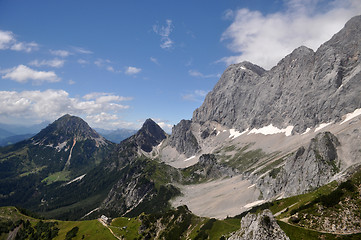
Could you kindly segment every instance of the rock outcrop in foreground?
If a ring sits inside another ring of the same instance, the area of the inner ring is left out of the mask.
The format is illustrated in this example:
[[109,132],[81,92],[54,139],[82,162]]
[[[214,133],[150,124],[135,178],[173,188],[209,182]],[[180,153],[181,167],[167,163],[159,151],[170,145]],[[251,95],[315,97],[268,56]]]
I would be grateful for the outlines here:
[[269,210],[265,210],[258,214],[253,214],[249,213],[244,217],[242,218],[241,223],[241,228],[238,232],[233,233],[229,240],[271,240],[289,240],[289,239],[277,223],[271,212]]

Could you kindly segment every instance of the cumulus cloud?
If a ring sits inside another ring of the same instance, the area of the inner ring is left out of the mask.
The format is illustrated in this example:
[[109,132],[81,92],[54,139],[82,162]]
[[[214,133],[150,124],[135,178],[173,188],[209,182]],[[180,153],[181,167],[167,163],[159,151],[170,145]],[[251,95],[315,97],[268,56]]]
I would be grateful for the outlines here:
[[98,102],[102,102],[119,101],[129,101],[133,99],[132,97],[128,97],[118,96],[111,93],[99,92],[93,92],[83,96],[83,99],[88,100],[95,100]]
[[87,121],[89,121],[95,123],[99,123],[110,122],[108,121],[113,122],[114,120],[118,120],[119,118],[118,116],[114,114],[110,114],[105,112],[101,112],[101,113],[94,115],[90,115],[86,117]]
[[10,48],[11,44],[15,42],[15,38],[13,33],[9,31],[4,31],[0,30],[0,49],[2,50]]
[[40,84],[44,82],[57,82],[61,80],[53,71],[37,71],[30,68],[24,65],[19,65],[19,66],[1,71],[6,74],[1,77],[4,79],[8,79],[21,83],[25,83],[29,81],[29,80],[33,82],[35,84]]
[[46,120],[52,121],[67,113],[79,116],[83,116],[87,119],[92,120],[88,123],[99,123],[103,120],[110,121],[110,120],[119,122],[119,117],[118,112],[129,108],[129,105],[120,104],[119,102],[132,99],[130,98],[103,93],[98,94],[94,93],[86,95],[82,98],[73,98],[69,96],[69,93],[63,90],[52,90],[50,89],[45,91],[25,91],[21,92],[11,91],[0,91],[0,121],[5,122],[16,122],[16,119],[27,119],[40,122]]
[[68,56],[72,54],[68,51],[64,50],[50,50],[50,53],[53,55],[61,57],[66,57]]
[[227,41],[227,47],[237,55],[225,57],[219,60],[228,64],[244,61],[249,61],[268,69],[277,64],[278,61],[298,47],[302,45],[309,47],[315,50],[324,42],[328,40],[343,27],[347,20],[361,12],[361,1],[357,0],[334,0],[325,2],[321,0],[284,0],[285,10],[281,12],[265,15],[258,11],[253,11],[244,8],[234,11],[229,10],[225,12],[225,18],[234,20],[222,35],[221,41]]
[[201,90],[196,90],[192,92],[187,94],[182,95],[182,99],[187,101],[202,102],[203,102],[204,99],[208,92],[209,91]]
[[139,73],[139,71],[140,73],[142,69],[140,68],[130,66],[128,67],[127,68],[125,72],[127,75],[134,75]]
[[65,60],[56,58],[55,59],[47,60],[41,60],[43,61],[35,60],[32,61],[28,64],[30,65],[38,67],[43,66],[48,66],[58,68],[63,67]]
[[14,34],[10,31],[4,31],[0,30],[0,50],[4,50],[8,49],[16,51],[21,51],[30,52],[38,49],[38,44],[34,42],[27,43],[25,42],[19,42],[16,38]]
[[173,47],[174,43],[174,41],[170,39],[170,35],[174,28],[173,23],[172,25],[172,20],[168,19],[166,21],[166,25],[164,26],[160,26],[159,24],[153,25],[153,31],[160,36],[161,36],[161,42],[160,47],[164,49],[170,49]]

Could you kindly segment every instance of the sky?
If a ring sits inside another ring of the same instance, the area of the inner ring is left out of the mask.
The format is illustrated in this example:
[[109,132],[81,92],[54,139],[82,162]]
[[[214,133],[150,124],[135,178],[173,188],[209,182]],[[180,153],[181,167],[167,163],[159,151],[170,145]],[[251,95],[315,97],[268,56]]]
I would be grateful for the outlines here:
[[342,28],[351,17],[361,14],[361,1],[357,0],[194,0],[175,1],[171,0],[109,0],[103,1],[81,0],[0,0],[0,123],[29,125],[47,121],[52,122],[66,113],[82,117],[91,127],[109,129],[125,128],[138,129],[147,118],[152,118],[167,132],[182,119],[191,119],[194,110],[201,105],[207,93],[211,91],[228,65],[248,60],[268,70],[295,48],[304,45],[315,50]]

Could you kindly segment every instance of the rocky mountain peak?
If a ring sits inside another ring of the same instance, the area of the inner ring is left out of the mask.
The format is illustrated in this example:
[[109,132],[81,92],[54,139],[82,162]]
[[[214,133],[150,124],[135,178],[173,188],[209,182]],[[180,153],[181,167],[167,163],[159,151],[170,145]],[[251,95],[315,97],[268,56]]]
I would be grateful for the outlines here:
[[52,145],[56,146],[64,142],[76,140],[95,139],[104,142],[104,139],[94,130],[82,119],[78,117],[66,114],[55,121],[42,130],[36,135],[32,138],[33,142],[38,143],[44,145]]
[[322,45],[316,52],[304,46],[299,47],[283,59],[274,67],[268,71],[248,62],[230,65],[225,71],[218,82],[210,93],[208,93],[202,105],[194,111],[192,121],[196,123],[203,123],[209,121],[215,121],[226,127],[242,131],[246,129],[261,128],[271,124],[280,129],[293,126],[293,133],[302,133],[308,128],[312,128],[320,124],[341,120],[342,116],[361,107],[360,85],[361,73],[361,32],[360,27],[361,15],[351,19],[340,32],[336,34],[327,42]]
[[167,137],[167,136],[163,129],[156,123],[151,119],[149,117],[144,123],[141,129],[133,136],[131,138],[135,140],[136,144],[144,151],[147,152],[151,152],[153,147],[159,144],[163,140]]

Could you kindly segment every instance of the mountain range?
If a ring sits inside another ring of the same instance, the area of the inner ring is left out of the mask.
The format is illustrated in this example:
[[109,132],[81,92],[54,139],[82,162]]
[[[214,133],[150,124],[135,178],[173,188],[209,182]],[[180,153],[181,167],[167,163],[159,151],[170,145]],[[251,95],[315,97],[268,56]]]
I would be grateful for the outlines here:
[[[191,120],[183,120],[173,127],[171,136],[167,134],[151,119],[147,119],[140,130],[117,144],[109,141],[92,129],[80,118],[68,115],[63,116],[29,139],[0,149],[0,206],[15,205],[23,207],[49,218],[68,220],[79,220],[92,219],[105,215],[111,217],[126,217],[139,223],[137,237],[141,239],[214,239],[213,235],[223,239],[291,239],[299,239],[294,233],[307,235],[311,239],[333,239],[347,236],[351,239],[360,237],[361,229],[360,199],[361,173],[360,169],[361,149],[360,129],[361,125],[361,16],[356,16],[347,22],[344,28],[315,51],[303,46],[296,49],[268,71],[250,62],[229,65],[211,92],[207,94],[203,104],[195,110]],[[230,230],[216,232],[217,226],[228,225]],[[234,230],[234,221],[240,226]]]

